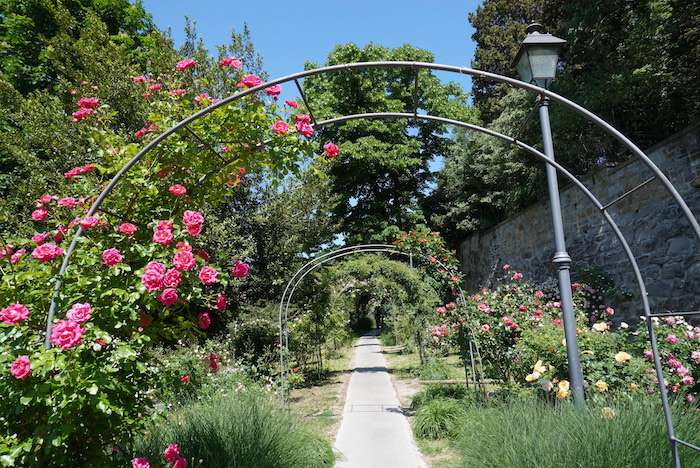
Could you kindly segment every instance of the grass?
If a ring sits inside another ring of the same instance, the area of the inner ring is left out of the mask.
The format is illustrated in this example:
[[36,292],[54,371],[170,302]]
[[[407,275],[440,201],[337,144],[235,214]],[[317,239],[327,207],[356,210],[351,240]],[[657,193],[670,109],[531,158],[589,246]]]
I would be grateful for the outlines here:
[[163,451],[169,444],[178,444],[181,456],[187,459],[191,466],[201,466],[211,468],[306,468],[331,466],[335,460],[331,444],[325,439],[308,428],[300,425],[264,392],[257,390],[232,392],[182,406],[172,412],[165,423],[155,426],[136,443],[136,452],[139,456],[148,458],[152,463],[162,461]]

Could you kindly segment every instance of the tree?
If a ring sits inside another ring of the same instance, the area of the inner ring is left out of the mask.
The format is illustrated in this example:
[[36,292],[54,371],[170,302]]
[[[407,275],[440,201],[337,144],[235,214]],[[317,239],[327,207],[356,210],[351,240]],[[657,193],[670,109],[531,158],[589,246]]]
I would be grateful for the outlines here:
[[[444,153],[447,142],[444,126],[434,122],[397,120],[361,120],[321,129],[318,138],[321,142],[336,141],[340,147],[340,154],[333,162],[329,170],[333,191],[340,199],[333,213],[336,220],[340,221],[348,243],[365,242],[390,239],[392,230],[409,228],[424,221],[422,203],[433,177],[428,165],[430,161]],[[339,72],[321,77],[308,77],[303,85],[314,116],[318,120],[349,114],[369,112],[412,112],[417,108],[431,114],[468,121],[474,118],[474,112],[466,105],[466,96],[458,85],[453,83],[441,84],[437,77],[426,71],[418,72],[417,95],[413,95],[416,71],[404,68],[387,68]],[[414,61],[431,62],[435,59],[429,52],[406,45],[391,50],[371,43],[361,49],[354,44],[338,45],[329,54],[326,65],[368,61]],[[317,64],[307,63],[305,69],[317,68]]]

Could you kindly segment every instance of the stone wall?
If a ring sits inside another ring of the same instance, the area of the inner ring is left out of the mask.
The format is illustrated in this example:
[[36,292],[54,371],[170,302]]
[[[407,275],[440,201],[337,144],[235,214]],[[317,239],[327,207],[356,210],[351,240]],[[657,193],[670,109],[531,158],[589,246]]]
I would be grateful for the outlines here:
[[[607,209],[621,230],[639,264],[648,293],[652,313],[659,312],[700,310],[700,243],[693,233],[688,222],[660,182],[654,180]],[[458,253],[465,276],[465,287],[468,292],[491,284],[494,278],[502,273],[502,265],[508,263],[532,281],[541,282],[556,276],[556,269],[551,262],[554,250],[549,202],[541,202],[489,230],[473,234],[462,243]],[[632,294],[628,300],[618,299],[616,319],[632,321],[643,313],[637,284],[626,256],[618,240],[597,209],[575,186],[562,188],[561,194],[567,249],[572,259],[572,280],[576,281],[577,273],[587,268],[597,267],[611,274],[617,287]],[[667,176],[689,206],[697,219],[700,214],[700,123],[649,149],[645,152]],[[611,168],[605,168],[582,181],[604,206],[653,176],[643,163],[635,159]]]

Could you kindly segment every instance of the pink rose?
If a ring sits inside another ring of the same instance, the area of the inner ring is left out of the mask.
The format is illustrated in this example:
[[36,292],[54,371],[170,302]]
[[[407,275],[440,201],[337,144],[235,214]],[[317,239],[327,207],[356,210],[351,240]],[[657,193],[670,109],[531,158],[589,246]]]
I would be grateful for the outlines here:
[[502,268],[505,270],[511,269],[510,268],[511,266],[509,264],[505,264]]
[[524,276],[520,273],[514,273],[512,277],[513,280],[522,279],[523,277]]
[[177,96],[181,96],[185,94],[187,90],[183,89],[172,89],[168,92],[172,95]]
[[156,230],[152,238],[153,242],[158,243],[163,245],[167,245],[171,243],[173,239],[173,233],[169,230],[163,229],[161,230]]
[[161,84],[157,83],[154,84],[148,87],[148,90],[151,91],[157,91],[162,89],[162,88]]
[[77,203],[76,199],[72,197],[67,197],[60,199],[57,204],[60,206],[69,207],[74,207]]
[[172,288],[165,288],[157,298],[157,300],[161,302],[167,306],[171,305],[177,301],[179,297],[176,289]]
[[176,244],[176,248],[179,250],[183,250],[192,251],[192,246],[191,246],[185,242],[181,241]]
[[190,225],[186,225],[186,230],[188,234],[192,236],[196,236],[200,234],[202,229],[201,224],[194,224]]
[[150,465],[146,458],[134,458],[132,461],[132,468],[150,468]]
[[194,256],[191,251],[185,250],[181,250],[175,254],[173,260],[173,264],[178,270],[182,271],[187,270],[191,270],[196,264],[196,260]]
[[174,268],[168,270],[165,274],[163,279],[163,283],[165,287],[174,288],[178,287],[181,281],[182,277],[180,271]]
[[46,262],[52,259],[64,254],[64,250],[53,244],[46,244],[46,243],[39,246],[32,251],[32,256],[36,259],[42,262]]
[[133,224],[129,223],[124,223],[119,226],[118,230],[122,233],[126,235],[131,235],[135,233],[137,231],[137,227]]
[[141,281],[145,288],[150,291],[155,291],[160,289],[164,287],[163,283],[164,277],[164,272],[162,273],[154,269],[146,269],[144,273],[141,278]]
[[679,340],[678,339],[675,334],[668,334],[666,338],[666,341],[671,344],[673,345],[677,344]]
[[278,121],[273,125],[272,129],[274,133],[279,134],[283,134],[287,133],[289,129],[289,125],[286,122],[282,121]]
[[233,266],[234,266],[232,273],[232,275],[236,278],[243,278],[247,275],[249,268],[249,267],[246,263],[239,261],[235,261]]
[[30,239],[35,242],[39,245],[43,244],[44,240],[50,235],[47,231],[42,233],[36,234]]
[[336,144],[331,143],[327,143],[323,148],[325,153],[328,157],[332,158],[336,157],[339,153],[339,149]]
[[241,81],[236,86],[240,88],[246,87],[251,88],[262,84],[261,79],[255,75],[247,74],[243,76]]
[[100,221],[97,217],[93,216],[88,216],[81,220],[80,221],[80,226],[84,229],[88,229],[99,225]]
[[211,319],[208,313],[204,312],[206,313],[199,313],[197,317],[197,323],[198,327],[202,329],[206,329],[210,327],[211,323]]
[[50,340],[53,344],[62,348],[67,349],[80,344],[82,340],[82,335],[85,330],[80,328],[79,324],[71,320],[60,320],[53,325]]
[[27,319],[29,315],[29,311],[27,307],[22,304],[18,303],[14,303],[0,311],[0,320],[7,324],[15,324],[22,320]]
[[82,120],[93,112],[93,109],[84,107],[81,107],[76,111],[71,114],[76,122]]
[[33,220],[38,221],[44,220],[47,216],[48,215],[48,211],[46,208],[42,207],[32,212],[31,217]]
[[29,376],[31,371],[30,366],[30,361],[28,356],[19,356],[14,362],[11,367],[11,373],[15,378],[19,379],[23,379]]
[[217,354],[213,353],[210,353],[209,358],[210,367],[213,373],[218,373],[218,363],[219,359]]
[[178,71],[183,71],[187,69],[195,67],[196,63],[195,59],[189,58],[188,58],[177,63],[176,67]]
[[180,455],[178,445],[176,444],[170,444],[166,449],[164,453],[165,458],[167,462],[174,462],[178,459]]
[[180,458],[176,460],[172,468],[186,468],[187,464],[187,462],[185,458]]
[[186,189],[184,186],[176,184],[176,185],[171,186],[169,189],[170,193],[171,193],[177,196],[182,196],[186,194]]
[[172,231],[174,227],[173,223],[167,220],[160,220],[156,227],[157,230],[167,230]]
[[160,275],[164,275],[166,272],[166,268],[162,263],[153,261],[148,263],[145,269],[148,270],[154,271],[160,274]]
[[82,98],[77,102],[77,106],[82,107],[89,108],[93,109],[99,106],[99,100],[96,98]]
[[20,249],[11,256],[11,263],[12,265],[16,265],[19,261],[22,255],[26,254],[26,249],[22,248],[23,249]]
[[282,87],[279,85],[274,85],[267,88],[265,88],[265,91],[268,96],[277,96],[281,93]]
[[57,229],[56,233],[53,237],[54,242],[58,243],[59,242],[63,239],[68,230],[69,229],[64,226],[59,226]]
[[226,294],[222,293],[217,297],[216,302],[216,306],[215,304],[216,309],[221,311],[225,309],[227,305],[227,299]]
[[295,116],[295,119],[297,123],[305,123],[309,124],[311,123],[311,119],[309,115],[303,114],[299,114]]
[[296,108],[298,107],[298,103],[294,100],[285,100],[285,104],[289,106],[289,107]]
[[147,129],[145,128],[140,128],[134,135],[134,137],[138,139],[142,138],[147,133]]
[[445,314],[447,311],[447,309],[443,306],[436,308],[436,313],[441,314]]
[[107,266],[112,266],[122,263],[123,258],[118,249],[114,248],[110,248],[103,252],[102,257],[103,260]]
[[191,379],[189,375],[185,375],[180,379],[183,383],[185,382],[189,382]]
[[242,66],[242,62],[238,60],[234,56],[230,56],[220,60],[219,64],[222,66],[230,66],[235,69],[237,69],[241,67]]
[[298,122],[295,127],[297,131],[301,134],[306,137],[310,137],[312,136],[314,132],[313,127],[311,127],[308,123],[302,122]]
[[183,220],[184,224],[189,225],[202,224],[204,221],[203,215],[195,211],[190,210],[186,210],[183,215]]
[[134,83],[140,82],[144,82],[148,79],[144,76],[137,76],[132,78]]
[[207,266],[203,266],[198,275],[199,279],[205,284],[209,285],[218,282],[217,276],[218,272],[214,268]]
[[490,326],[487,324],[483,324],[480,329],[481,332],[484,333],[488,333],[490,329]]
[[86,323],[91,317],[91,305],[88,303],[81,304],[76,302],[66,314],[66,318],[78,324]]
[[194,100],[197,104],[199,104],[203,101],[211,101],[211,99],[208,93],[204,93],[195,97]]

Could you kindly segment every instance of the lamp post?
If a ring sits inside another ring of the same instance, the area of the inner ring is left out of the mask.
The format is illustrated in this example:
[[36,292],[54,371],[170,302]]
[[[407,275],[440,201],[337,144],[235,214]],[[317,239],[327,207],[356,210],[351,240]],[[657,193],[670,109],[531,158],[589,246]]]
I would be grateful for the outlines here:
[[[566,250],[564,231],[556,169],[547,163],[546,170],[555,245],[555,253],[552,261],[557,267],[566,344],[570,383],[575,406],[581,408],[584,404],[583,379],[579,355],[570,274],[571,259]],[[522,81],[547,89],[555,77],[557,67],[559,50],[567,41],[548,34],[543,34],[541,24],[533,23],[526,30],[527,34],[515,58],[514,63]],[[548,108],[549,101],[547,97],[541,95],[538,99],[540,123],[545,156],[552,161],[555,161]]]

